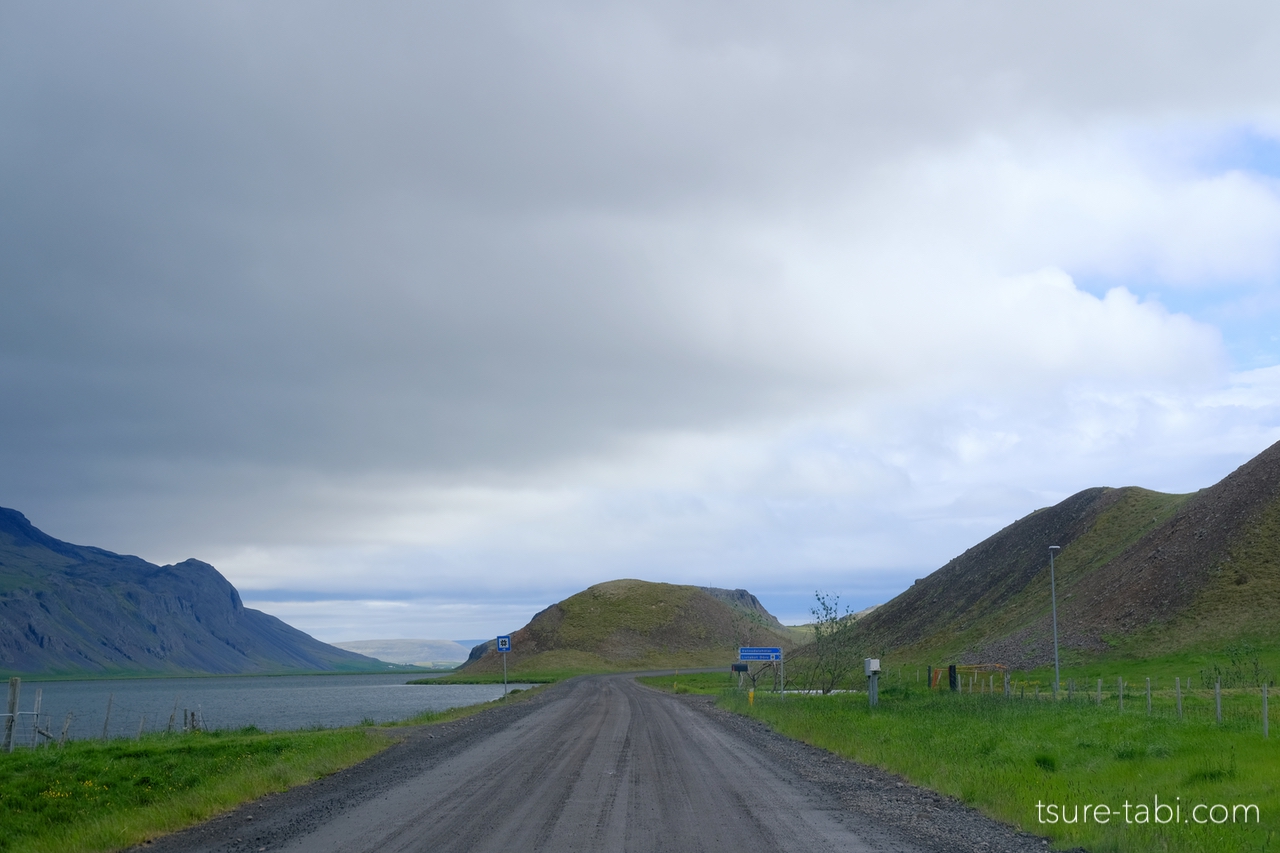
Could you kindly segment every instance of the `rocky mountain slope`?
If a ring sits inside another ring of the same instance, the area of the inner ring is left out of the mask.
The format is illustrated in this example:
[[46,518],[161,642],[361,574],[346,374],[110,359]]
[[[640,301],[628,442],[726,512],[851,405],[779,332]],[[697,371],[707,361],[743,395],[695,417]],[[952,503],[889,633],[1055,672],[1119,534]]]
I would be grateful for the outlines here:
[[37,530],[20,512],[0,507],[0,674],[125,674],[248,673],[294,671],[386,670],[385,663],[329,646],[267,614],[244,607],[235,588],[210,565],[193,559],[166,567],[96,548],[65,543]]
[[1280,632],[1280,444],[1276,444],[1211,488],[1189,495],[1168,495],[1137,488],[1093,488],[1023,518],[948,563],[857,623],[857,640],[869,650],[897,652],[918,657],[941,655],[969,662],[1002,662],[1021,667],[1052,660],[1048,546],[1061,545],[1056,567],[1060,644],[1068,653],[1093,654],[1115,650],[1133,654],[1153,654],[1247,637],[1273,637]]
[[[511,672],[539,669],[627,670],[653,668],[726,665],[736,659],[737,647],[747,645],[793,647],[791,635],[750,593],[632,580],[617,580],[593,586],[538,613],[528,625],[512,634],[513,649],[507,663]],[[464,669],[468,673],[500,671],[503,665],[492,641],[476,647]]]

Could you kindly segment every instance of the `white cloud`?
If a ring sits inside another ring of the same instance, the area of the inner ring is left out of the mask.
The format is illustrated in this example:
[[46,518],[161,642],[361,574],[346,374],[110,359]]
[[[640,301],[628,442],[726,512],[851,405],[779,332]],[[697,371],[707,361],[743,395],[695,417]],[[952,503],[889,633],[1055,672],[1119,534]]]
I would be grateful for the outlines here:
[[55,535],[162,560],[207,558],[268,609],[337,640],[382,634],[390,612],[409,637],[477,633],[484,616],[447,610],[479,599],[507,609],[481,636],[589,583],[623,575],[751,588],[794,619],[815,587],[843,590],[846,603],[871,604],[1018,516],[1089,485],[1133,483],[1171,490],[1204,487],[1279,436],[1274,369],[1231,375],[1237,351],[1280,357],[1274,340],[1240,341],[1241,313],[1280,317],[1280,197],[1275,180],[1222,154],[1242,132],[1273,141],[1280,123],[1280,15],[1255,4],[1229,11],[1151,6],[951,4],[776,7],[738,3],[723,6],[523,7],[402,6],[357,13],[343,7],[105,7],[68,18],[30,6],[15,14],[0,69],[6,172],[0,386],[19,405],[0,408],[1,497]]

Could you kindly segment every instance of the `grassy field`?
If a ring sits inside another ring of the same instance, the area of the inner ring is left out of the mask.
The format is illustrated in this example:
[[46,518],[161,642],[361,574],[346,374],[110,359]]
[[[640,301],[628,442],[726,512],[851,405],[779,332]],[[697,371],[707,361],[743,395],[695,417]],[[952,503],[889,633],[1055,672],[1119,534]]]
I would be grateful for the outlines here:
[[358,729],[266,734],[252,730],[143,737],[140,741],[72,742],[61,749],[20,750],[0,756],[0,850],[61,852],[115,850],[199,821],[248,800],[312,780],[373,755],[391,742],[386,736]]
[[[1184,720],[1178,720],[1172,697],[1146,713],[1145,693],[1128,697],[1121,713],[1114,690],[1098,706],[1093,699],[1077,696],[1074,702],[1023,699],[912,688],[910,681],[881,687],[881,705],[871,710],[864,694],[779,697],[759,691],[749,708],[745,692],[725,689],[708,681],[705,691],[719,691],[724,707],[765,721],[780,733],[904,776],[912,782],[964,800],[1001,821],[1050,838],[1056,848],[1084,847],[1091,851],[1258,851],[1280,847],[1280,741],[1261,737],[1260,694],[1236,689],[1224,696],[1224,724],[1218,726],[1203,691],[1184,701]],[[655,686],[672,690],[671,678],[647,680]],[[695,690],[703,686],[691,678],[683,688]],[[1225,816],[1225,824],[1194,821]]]
[[0,756],[0,851],[39,853],[86,853],[116,850],[186,827],[256,798],[314,780],[361,761],[395,742],[397,727],[444,722],[472,714],[492,705],[484,704],[419,715],[399,723],[339,729],[265,733],[253,729],[145,736],[139,740],[71,741],[62,748],[20,749]]

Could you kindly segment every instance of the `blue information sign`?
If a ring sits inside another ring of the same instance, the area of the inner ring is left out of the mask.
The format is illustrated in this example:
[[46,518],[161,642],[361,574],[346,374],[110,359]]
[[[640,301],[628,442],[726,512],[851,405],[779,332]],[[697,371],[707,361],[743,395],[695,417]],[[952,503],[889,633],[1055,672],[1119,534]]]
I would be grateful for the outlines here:
[[506,653],[511,651],[511,637],[508,635],[505,635],[496,637],[497,643],[497,651],[501,653]]
[[782,649],[779,647],[740,647],[739,652],[739,660],[744,661],[778,661],[782,660]]

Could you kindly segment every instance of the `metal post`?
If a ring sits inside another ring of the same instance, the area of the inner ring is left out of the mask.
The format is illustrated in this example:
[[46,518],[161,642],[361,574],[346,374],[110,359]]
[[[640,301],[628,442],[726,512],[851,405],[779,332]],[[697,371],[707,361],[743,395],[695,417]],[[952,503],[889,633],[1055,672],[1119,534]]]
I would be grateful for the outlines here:
[[503,653],[502,658],[503,662],[504,680],[504,698],[508,693],[507,670],[507,655]]
[[1268,685],[1264,683],[1262,687],[1262,712],[1263,724],[1262,728],[1264,739],[1269,737],[1268,697]]
[[1060,678],[1058,630],[1056,611],[1056,583],[1054,565],[1054,551],[1059,550],[1061,546],[1053,545],[1049,547],[1051,563],[1051,599],[1053,630],[1055,674],[1053,689],[1053,698],[1057,701]]

